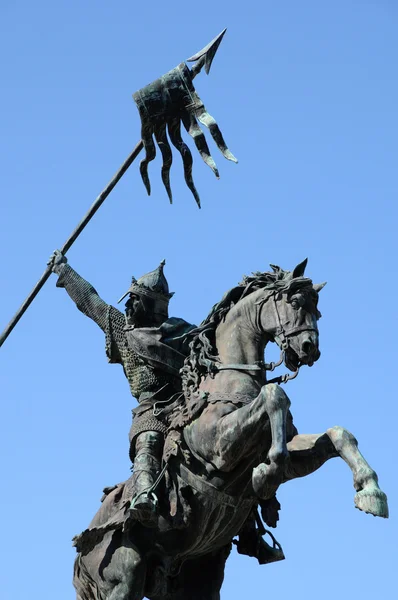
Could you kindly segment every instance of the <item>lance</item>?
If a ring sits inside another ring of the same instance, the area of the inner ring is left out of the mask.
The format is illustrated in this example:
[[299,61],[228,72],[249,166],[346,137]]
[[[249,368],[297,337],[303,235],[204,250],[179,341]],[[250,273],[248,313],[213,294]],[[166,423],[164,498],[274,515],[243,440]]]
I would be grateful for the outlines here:
[[[208,75],[214,57],[225,33],[225,29],[200,51],[186,61],[195,63],[190,70],[184,62],[155,81],[133,94],[141,119],[141,139],[102,192],[98,196],[86,214],[61,248],[61,252],[65,255],[116,185],[139,154],[143,148],[146,155],[140,163],[140,171],[143,182],[149,196],[151,191],[147,165],[155,158],[156,150],[153,135],[161,152],[163,161],[161,175],[171,204],[172,194],[170,184],[170,170],[172,162],[172,155],[166,131],[173,145],[179,152],[183,161],[185,181],[200,209],[200,199],[192,178],[192,168],[193,160],[190,150],[181,137],[181,122],[192,138],[203,160],[219,179],[219,172],[211,155],[204,135],[199,126],[198,121],[207,127],[221,152],[229,161],[238,162],[226,145],[224,139],[215,119],[209,114],[191,82],[203,68]],[[52,273],[50,264],[44,272],[38,282],[0,336],[0,348]]]

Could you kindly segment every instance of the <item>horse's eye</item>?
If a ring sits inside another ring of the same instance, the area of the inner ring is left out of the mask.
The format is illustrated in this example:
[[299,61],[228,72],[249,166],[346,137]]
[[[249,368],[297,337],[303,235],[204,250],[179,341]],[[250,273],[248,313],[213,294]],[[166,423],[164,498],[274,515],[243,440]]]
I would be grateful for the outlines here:
[[304,296],[300,294],[296,294],[296,295],[292,297],[291,302],[291,306],[296,310],[303,306],[305,302],[305,300]]

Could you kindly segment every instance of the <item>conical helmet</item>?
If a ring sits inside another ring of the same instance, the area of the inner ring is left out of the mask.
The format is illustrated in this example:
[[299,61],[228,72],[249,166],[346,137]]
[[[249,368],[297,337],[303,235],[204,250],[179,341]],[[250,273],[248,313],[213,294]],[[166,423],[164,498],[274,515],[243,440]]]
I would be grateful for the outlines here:
[[119,300],[119,304],[128,294],[135,294],[151,298],[156,301],[158,307],[161,312],[167,313],[169,301],[174,294],[169,292],[169,288],[168,283],[164,275],[163,269],[166,261],[164,259],[156,269],[140,277],[138,281],[133,275],[131,284],[129,288]]

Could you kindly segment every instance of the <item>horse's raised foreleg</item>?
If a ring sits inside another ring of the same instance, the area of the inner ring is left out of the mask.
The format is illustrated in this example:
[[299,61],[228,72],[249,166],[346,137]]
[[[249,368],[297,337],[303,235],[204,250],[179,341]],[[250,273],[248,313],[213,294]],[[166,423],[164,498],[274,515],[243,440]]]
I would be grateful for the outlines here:
[[287,431],[286,424],[289,408],[291,403],[284,391],[280,386],[273,384],[268,384],[262,388],[259,398],[263,400],[265,410],[268,416],[271,430],[271,445],[267,455],[267,463],[262,463],[253,470],[252,481],[254,492],[261,497],[272,497],[283,479],[285,463],[288,456],[287,441]]
[[[273,384],[268,384],[262,388],[257,398],[248,404],[236,410],[231,410],[226,414],[221,412],[224,408],[215,406],[209,407],[210,412],[205,411],[192,428],[187,433],[187,438],[194,447],[201,449],[201,454],[221,471],[231,471],[241,462],[243,450],[247,455],[254,450],[261,454],[268,450],[267,464],[263,464],[263,475],[268,477],[269,482],[277,486],[281,481],[284,471],[283,466],[288,454],[286,443],[286,422],[290,401],[280,386]],[[271,437],[269,433],[271,428]]]
[[284,481],[305,476],[315,471],[331,458],[339,456],[347,463],[353,473],[355,493],[354,503],[357,508],[367,513],[386,518],[388,517],[388,508],[387,497],[379,488],[377,475],[367,462],[359,450],[357,441],[351,433],[342,427],[337,426],[327,430],[325,434],[303,435],[296,435],[287,445],[289,453],[289,459],[285,464],[285,474]]

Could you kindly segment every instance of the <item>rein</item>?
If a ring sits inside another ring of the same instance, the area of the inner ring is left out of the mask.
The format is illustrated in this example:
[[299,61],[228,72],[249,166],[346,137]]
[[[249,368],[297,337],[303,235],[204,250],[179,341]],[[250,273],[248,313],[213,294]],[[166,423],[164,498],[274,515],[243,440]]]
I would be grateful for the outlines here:
[[[269,363],[265,363],[261,360],[254,364],[222,364],[214,365],[213,372],[218,372],[224,370],[233,370],[247,372],[260,372],[265,373],[268,371],[272,372],[276,367],[280,366],[283,362],[285,352],[281,349],[281,355],[280,360],[276,363],[273,362]],[[300,365],[292,375],[288,373],[274,378],[270,380],[266,380],[266,384],[273,383],[281,384],[296,378],[299,372]]]
[[[313,327],[309,327],[304,325],[297,326],[289,329],[286,333],[282,325],[275,296],[275,294],[272,295],[274,306],[275,313],[277,318],[278,328],[274,336],[277,337],[281,340],[281,345],[282,351],[286,351],[289,346],[289,337],[299,332],[308,331],[318,331]],[[262,329],[263,333],[266,333],[261,326],[261,319],[259,318],[260,329]],[[264,302],[260,308],[260,313],[264,304]]]

